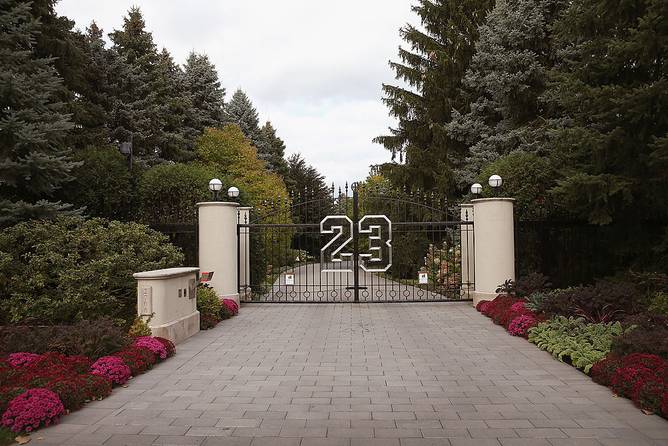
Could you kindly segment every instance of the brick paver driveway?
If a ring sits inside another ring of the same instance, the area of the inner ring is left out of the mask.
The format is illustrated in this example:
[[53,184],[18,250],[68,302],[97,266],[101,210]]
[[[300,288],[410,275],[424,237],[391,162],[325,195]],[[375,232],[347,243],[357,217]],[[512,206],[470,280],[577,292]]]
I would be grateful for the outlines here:
[[245,305],[240,315],[179,345],[177,356],[130,382],[127,388],[116,389],[110,398],[92,404],[64,418],[64,423],[34,434],[32,444],[103,445],[331,445],[386,445],[390,446],[455,445],[625,445],[668,444],[668,421],[643,414],[625,399],[617,398],[576,370],[558,362],[523,339],[513,338],[476,312],[469,304],[339,304],[333,305],[285,304]]

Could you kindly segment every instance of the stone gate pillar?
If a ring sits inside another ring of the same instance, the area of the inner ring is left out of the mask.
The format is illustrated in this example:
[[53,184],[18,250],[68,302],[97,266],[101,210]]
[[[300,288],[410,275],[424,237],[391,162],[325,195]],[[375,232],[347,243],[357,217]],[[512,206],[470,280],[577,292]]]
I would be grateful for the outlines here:
[[[245,293],[250,285],[250,237],[249,228],[241,227],[239,234],[239,254],[240,258],[239,265],[240,270],[239,273],[239,284],[241,293]],[[239,207],[239,223],[244,224],[250,223],[250,211],[253,207]]]
[[475,292],[473,293],[474,305],[481,300],[491,300],[497,295],[495,291],[497,287],[508,279],[515,280],[515,264],[514,223],[513,209],[515,200],[511,198],[485,198],[472,200],[474,220],[475,242],[474,256],[475,278]]
[[214,272],[214,276],[209,284],[214,288],[221,299],[233,299],[239,304],[237,258],[237,239],[238,203],[226,202],[203,202],[197,204],[198,212],[198,221],[199,267],[201,272]]
[[[475,277],[474,259],[475,257],[474,249],[475,245],[474,240],[474,228],[473,224],[462,224],[460,227],[461,265],[461,290],[463,298],[472,298],[474,289]],[[461,204],[460,209],[460,220],[463,222],[469,222],[474,223],[473,204]]]

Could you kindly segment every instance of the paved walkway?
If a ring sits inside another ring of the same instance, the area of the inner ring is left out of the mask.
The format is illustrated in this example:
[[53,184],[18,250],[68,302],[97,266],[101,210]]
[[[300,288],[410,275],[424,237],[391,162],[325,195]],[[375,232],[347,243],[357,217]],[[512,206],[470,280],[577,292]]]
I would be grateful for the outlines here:
[[98,445],[251,445],[328,446],[537,445],[668,445],[668,421],[643,414],[625,399],[613,397],[608,389],[597,385],[576,370],[556,361],[524,340],[511,337],[465,303],[417,304],[257,304],[244,306],[240,315],[179,345],[177,355],[143,376],[133,379],[126,388],[115,389],[112,396],[65,417],[62,424],[35,433],[31,444]]

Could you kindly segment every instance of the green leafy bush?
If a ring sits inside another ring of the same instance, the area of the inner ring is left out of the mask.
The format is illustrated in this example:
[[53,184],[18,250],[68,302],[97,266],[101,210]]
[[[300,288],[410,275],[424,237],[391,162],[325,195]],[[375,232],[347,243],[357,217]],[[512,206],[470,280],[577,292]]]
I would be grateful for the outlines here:
[[[128,219],[132,214],[136,205],[136,182],[132,173],[129,169],[127,160],[120,153],[116,147],[97,147],[79,151],[74,154],[74,159],[84,163],[72,171],[74,180],[66,184],[60,194],[65,202],[73,203],[76,207],[85,207],[84,213],[91,216],[122,220]],[[139,174],[139,169],[133,169],[135,174]]]
[[88,220],[78,217],[61,217],[52,221],[36,220],[20,223],[3,231],[0,235],[0,304],[0,318],[12,323],[27,322],[49,325],[109,317],[129,327],[136,313],[136,283],[131,274],[141,271],[177,266],[182,263],[183,255],[179,250],[167,242],[167,237],[140,224],[113,221],[97,218]]
[[129,344],[129,339],[123,329],[117,326],[110,319],[101,319],[93,321],[80,321],[72,325],[62,326],[0,326],[0,355],[20,351],[36,353],[56,352],[70,356],[81,355],[86,356],[94,360],[100,357],[109,355],[123,348]]
[[136,317],[133,322],[128,331],[129,336],[134,338],[138,337],[147,336],[152,336],[152,332],[147,322],[150,321],[150,317],[147,321],[140,317]]
[[544,302],[550,298],[550,292],[537,291],[525,297],[526,307],[532,311],[537,312],[543,312],[543,306]]
[[652,298],[650,304],[648,308],[649,312],[656,313],[668,316],[668,292],[657,292]]
[[214,327],[221,319],[221,312],[222,304],[214,289],[206,286],[199,286],[197,292],[197,309],[200,313],[200,328],[204,330]]
[[617,322],[604,324],[588,324],[581,318],[558,316],[548,321],[540,324],[529,331],[529,341],[535,344],[540,348],[547,351],[560,361],[569,363],[587,373],[594,364],[606,356],[610,351],[614,337],[624,333],[621,323]]
[[211,200],[211,193],[208,188],[209,181],[215,177],[220,178],[224,185],[231,185],[230,181],[220,175],[220,171],[212,167],[197,163],[187,164],[160,164],[146,171],[142,177],[139,186],[139,194],[141,206],[141,220],[147,223],[177,223],[196,222],[197,218],[196,203]]

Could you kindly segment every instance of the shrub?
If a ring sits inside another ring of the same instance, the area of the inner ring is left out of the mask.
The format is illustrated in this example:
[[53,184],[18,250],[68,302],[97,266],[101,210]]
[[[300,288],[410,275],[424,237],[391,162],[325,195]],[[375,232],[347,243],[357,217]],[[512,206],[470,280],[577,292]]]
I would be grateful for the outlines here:
[[68,375],[55,378],[45,385],[46,388],[57,394],[63,405],[66,410],[71,411],[81,408],[85,402],[91,400],[86,394],[86,390],[84,386],[83,375]]
[[0,232],[0,294],[4,297],[0,302],[0,313],[9,322],[27,321],[46,324],[69,323],[87,318],[110,317],[130,325],[136,313],[136,286],[132,274],[138,271],[165,268],[181,264],[184,255],[168,242],[167,237],[140,224],[111,221],[98,218],[88,220],[78,217],[60,217],[53,220],[35,220],[23,222]]
[[651,313],[663,315],[668,317],[668,292],[658,292],[654,294],[651,300],[648,310]]
[[220,318],[221,320],[225,320],[230,318],[234,316],[228,306],[222,304],[220,314]]
[[518,278],[515,288],[516,296],[525,297],[530,296],[531,294],[539,292],[545,292],[551,285],[547,276],[540,273],[536,273],[534,272]]
[[28,390],[23,387],[13,386],[8,386],[0,387],[0,415],[4,413],[11,400]]
[[156,354],[144,347],[136,346],[129,346],[113,355],[121,358],[123,362],[129,367],[132,375],[136,376],[143,373],[152,367],[157,361]]
[[88,373],[91,363],[90,359],[84,356],[74,355],[67,356],[56,352],[48,352],[38,356],[37,360],[27,366],[31,371],[48,370],[55,368],[62,368],[76,374]]
[[128,332],[129,336],[134,338],[142,336],[151,336],[152,332],[147,322],[140,317],[136,317],[133,322]]
[[91,365],[91,374],[102,376],[109,379],[114,384],[122,385],[126,383],[131,376],[131,372],[128,366],[123,362],[121,358],[114,356],[106,356],[100,358]]
[[29,432],[42,426],[47,426],[57,423],[60,416],[65,412],[64,407],[58,396],[53,392],[47,389],[30,389],[11,400],[7,408],[2,417],[2,425],[8,428],[13,432],[17,433],[22,432]]
[[157,340],[160,342],[165,346],[167,353],[167,357],[171,357],[175,355],[176,349],[174,343],[168,339],[167,339],[160,337],[155,337],[153,338]]
[[483,305],[489,302],[490,301],[484,300],[480,300],[482,301],[479,301],[475,308],[476,308],[477,311],[482,312]]
[[551,296],[550,292],[536,291],[525,297],[526,303],[527,308],[534,312],[543,312],[544,308],[543,306],[545,301],[549,299]]
[[80,321],[72,325],[64,326],[8,326],[0,327],[0,352],[7,353],[14,351],[29,351],[34,353],[57,352],[66,355],[82,355],[94,359],[111,354],[128,345],[129,340],[125,332],[114,324],[111,320],[102,318],[96,321]]
[[156,355],[156,359],[163,360],[167,358],[167,349],[163,343],[158,340],[153,338],[149,336],[144,336],[136,339],[133,345],[136,347],[145,348],[149,350]]
[[147,223],[183,223],[190,222],[195,223],[197,219],[196,203],[210,200],[210,192],[207,185],[212,178],[220,178],[226,186],[233,182],[220,175],[220,170],[213,167],[196,163],[190,164],[160,164],[153,167],[144,173],[139,184],[139,194],[141,205],[141,219]]
[[606,281],[602,280],[590,285],[558,290],[550,294],[549,298],[544,301],[541,308],[546,314],[583,317],[591,322],[608,322],[614,320],[622,320],[625,316],[640,312],[643,307],[643,299],[642,294],[635,284],[627,282]]
[[78,207],[85,207],[86,215],[121,220],[126,220],[131,216],[136,200],[136,188],[126,159],[115,146],[99,147],[76,151],[73,157],[75,161],[83,161],[83,164],[72,171],[74,180],[64,185],[61,195],[65,202],[71,203]]
[[222,305],[214,289],[206,286],[200,286],[197,290],[197,308],[200,313],[200,328],[204,330],[212,328],[220,321],[220,314]]
[[668,328],[649,328],[639,327],[629,329],[623,334],[615,338],[612,343],[611,350],[615,355],[624,356],[633,353],[644,353],[656,355],[668,360]]
[[494,321],[494,323],[501,325],[507,328],[508,325],[512,319],[513,314],[511,309],[512,305],[520,301],[516,298],[509,295],[499,295],[485,308],[486,312],[484,313]]
[[525,314],[518,316],[511,321],[509,325],[508,330],[511,335],[516,336],[527,337],[529,329],[535,327],[538,323],[538,321],[534,315],[530,314]]
[[621,358],[612,354],[595,363],[590,370],[590,375],[593,381],[601,385],[610,386],[612,377],[617,369],[621,366]]
[[224,306],[228,308],[232,315],[238,315],[239,307],[235,300],[230,299],[223,299],[222,306]]
[[560,361],[569,363],[587,373],[594,364],[602,359],[609,353],[613,338],[623,333],[623,328],[619,322],[604,324],[589,324],[580,318],[567,318],[560,315],[548,321],[541,323],[529,330],[528,340],[540,348],[547,351]]
[[81,375],[85,391],[90,400],[100,400],[110,395],[112,391],[112,381],[105,377],[88,373],[88,374]]

